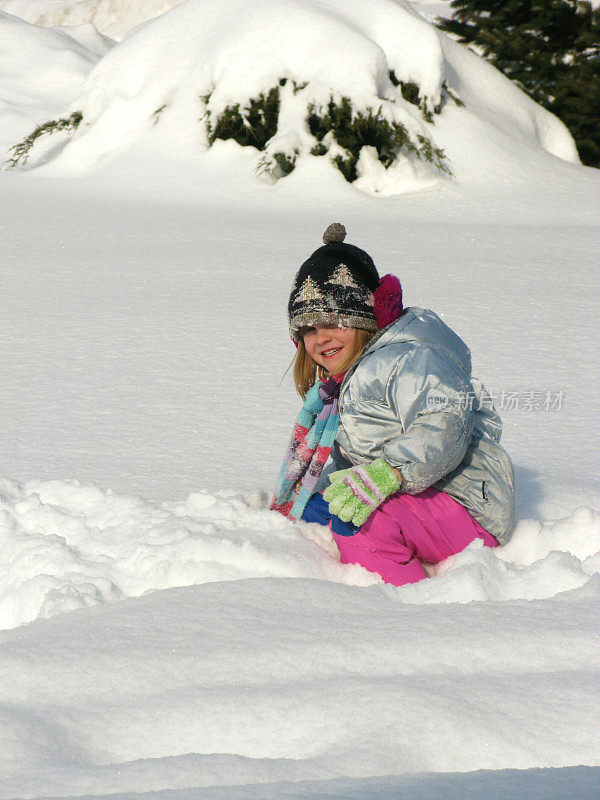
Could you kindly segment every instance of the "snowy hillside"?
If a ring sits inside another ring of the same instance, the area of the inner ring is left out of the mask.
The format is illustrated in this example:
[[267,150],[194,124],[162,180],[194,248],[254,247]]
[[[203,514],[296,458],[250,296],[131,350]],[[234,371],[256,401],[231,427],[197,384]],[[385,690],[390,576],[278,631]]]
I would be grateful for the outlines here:
[[[240,7],[234,0],[189,0],[134,31],[93,66],[80,90],[59,117],[66,121],[76,112],[78,127],[71,139],[56,137],[33,145],[28,164],[34,166],[50,161],[53,175],[86,171],[116,153],[152,138],[154,149],[179,148],[200,161],[211,145],[219,152],[228,139],[227,159],[234,160],[233,131],[250,125],[251,114],[262,114],[262,130],[237,143],[255,145],[254,170],[270,183],[319,159],[332,166],[342,158],[356,187],[368,193],[386,195],[431,188],[453,177],[460,181],[503,165],[518,171],[521,158],[536,159],[541,163],[547,152],[569,161],[578,161],[573,139],[560,121],[534,103],[495,69],[436,29],[400,0],[373,0],[367,12],[363,4],[328,0],[315,7],[296,0],[265,0]],[[369,144],[352,155],[327,114],[342,113],[345,102],[354,117],[380,121],[399,141],[390,154]],[[6,36],[17,27],[12,17],[0,18]],[[18,36],[31,37],[37,29],[21,25]],[[49,48],[40,35],[40,52]],[[247,168],[239,152],[239,169]]]
[[[68,29],[35,26],[17,17],[17,0],[2,1],[0,12],[0,148],[5,152],[41,124],[80,109],[84,118],[75,132],[40,136],[26,164],[0,172],[0,364],[0,742],[0,798],[280,799],[465,800],[518,797],[524,800],[588,800],[600,794],[598,609],[600,592],[600,495],[597,435],[597,348],[600,173],[577,163],[566,130],[488,65],[438,32],[402,1],[320,2],[261,0],[251,4],[188,0],[114,43],[88,21]],[[380,272],[401,278],[406,304],[433,308],[463,337],[504,421],[503,442],[515,464],[518,523],[512,543],[492,551],[474,544],[419,585],[395,589],[355,566],[341,566],[326,528],[291,523],[265,509],[299,403],[286,370],[293,353],[284,315],[292,278],[330,221],[344,221],[350,241],[370,251]],[[349,183],[327,155],[310,155],[310,133],[300,122],[308,101],[326,98],[334,87],[361,109],[378,102],[415,137],[424,134],[448,157],[452,178],[406,150],[387,170],[364,155],[359,183]],[[279,96],[278,147],[299,148],[294,171],[276,180],[257,179],[257,149],[217,139],[210,148],[202,115],[255,96],[285,77]],[[117,24],[160,3],[99,3]],[[433,119],[400,92],[396,81],[418,83]],[[89,11],[93,4],[21,1],[28,9]]]

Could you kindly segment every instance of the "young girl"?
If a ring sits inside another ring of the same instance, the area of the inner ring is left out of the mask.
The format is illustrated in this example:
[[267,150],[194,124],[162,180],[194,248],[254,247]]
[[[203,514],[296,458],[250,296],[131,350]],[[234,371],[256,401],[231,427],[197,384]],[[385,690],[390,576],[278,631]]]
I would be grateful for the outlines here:
[[512,463],[499,443],[502,423],[483,384],[472,377],[470,351],[460,338],[431,310],[403,307],[399,279],[387,274],[381,281],[370,255],[345,241],[345,228],[337,222],[326,229],[321,247],[301,266],[295,278],[288,306],[290,331],[297,348],[294,369],[295,385],[304,402],[282,470],[272,508],[294,520],[316,521],[330,526],[343,563],[357,563],[397,586],[425,578],[424,566],[436,564],[461,550],[477,537],[491,548],[510,539],[515,519]]

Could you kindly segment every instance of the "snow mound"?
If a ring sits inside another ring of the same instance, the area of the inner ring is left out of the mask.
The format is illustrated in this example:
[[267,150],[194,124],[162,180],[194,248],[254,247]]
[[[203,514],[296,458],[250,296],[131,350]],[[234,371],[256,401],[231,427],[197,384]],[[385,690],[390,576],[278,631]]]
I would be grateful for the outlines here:
[[17,18],[0,11],[0,38],[3,56],[1,64],[1,99],[3,103],[14,102],[38,102],[42,98],[51,103],[64,103],[64,97],[77,91],[93,65],[108,49],[103,40],[91,26],[76,28],[68,33],[59,29],[39,29]]
[[[266,495],[229,492],[191,494],[185,502],[152,504],[139,497],[119,495],[75,482],[50,481],[19,484],[4,478],[0,484],[0,628],[11,628],[30,621],[167,588],[248,578],[310,578],[358,586],[381,583],[379,578],[354,565],[339,565],[337,550],[326,528],[318,525],[294,524],[266,509]],[[476,542],[444,566],[440,578],[401,588],[387,587],[401,602],[417,604],[482,600],[542,599],[583,586],[600,570],[600,514],[584,508],[568,519],[543,526],[535,521],[521,521],[512,544],[495,552]]]
[[351,179],[359,190],[376,195],[400,194],[430,188],[446,179],[448,169],[459,179],[478,173],[488,164],[500,170],[503,160],[513,165],[546,151],[567,160],[578,161],[572,138],[562,123],[530,100],[515,85],[473,53],[457,45],[402,0],[373,0],[367,6],[358,0],[323,0],[317,6],[296,0],[263,0],[241,5],[235,0],[189,0],[134,30],[93,67],[80,93],[63,113],[82,112],[83,121],[52,167],[60,173],[83,173],[145,137],[163,152],[178,149],[201,161],[226,108],[240,110],[247,127],[250,104],[277,91],[276,125],[271,125],[254,164],[266,180],[278,180],[303,159],[323,158],[334,163],[348,152],[338,139],[318,133],[310,120],[312,110],[323,115],[331,101],[340,104],[345,97],[351,102],[354,120],[357,114],[373,115],[405,133],[404,143],[391,154],[364,145]]
[[114,39],[120,39],[132,28],[163,13],[184,0],[3,0],[0,4],[0,8],[6,12],[19,17],[37,26],[47,27],[62,26],[77,26],[90,23],[99,31]]
[[[20,485],[4,479],[0,485],[0,628],[10,628],[39,617],[49,617],[69,611],[171,587],[255,577],[309,577],[361,585],[377,580],[359,567],[344,567],[308,539],[310,529],[327,532],[319,526],[294,526],[279,515],[264,510],[265,500],[259,495],[244,496],[230,490],[214,495],[198,493],[190,495],[185,503],[154,505],[138,497],[122,496],[95,487],[57,481]],[[331,554],[336,549],[329,543]]]
[[40,29],[0,10],[0,46],[2,54],[0,61],[0,148],[4,152],[24,136],[31,132],[33,126],[61,114],[81,89],[83,83],[91,69],[111,46],[110,40],[100,35],[92,25],[82,25],[67,31],[60,29]]

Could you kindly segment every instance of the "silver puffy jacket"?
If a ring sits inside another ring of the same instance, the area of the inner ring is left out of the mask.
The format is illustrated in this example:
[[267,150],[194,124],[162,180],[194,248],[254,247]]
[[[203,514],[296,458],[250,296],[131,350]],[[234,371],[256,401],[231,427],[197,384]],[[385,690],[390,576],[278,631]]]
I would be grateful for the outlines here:
[[465,343],[432,311],[409,307],[398,320],[377,334],[354,367],[346,374],[340,389],[340,422],[331,458],[317,488],[321,490],[328,484],[327,475],[334,470],[382,458],[400,471],[403,479],[401,491],[416,494],[431,486],[447,493],[467,508],[473,517],[503,544],[510,539],[514,525],[514,491],[512,462],[499,443],[502,423],[484,386],[471,376],[471,355]]

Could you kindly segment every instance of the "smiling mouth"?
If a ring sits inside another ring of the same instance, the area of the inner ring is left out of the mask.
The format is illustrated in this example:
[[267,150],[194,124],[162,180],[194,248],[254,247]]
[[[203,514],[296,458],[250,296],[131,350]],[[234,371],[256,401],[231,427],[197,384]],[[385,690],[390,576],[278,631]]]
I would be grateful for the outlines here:
[[341,348],[336,348],[331,350],[325,351],[321,353],[321,356],[326,358],[336,354],[340,352],[343,348],[339,347]]

